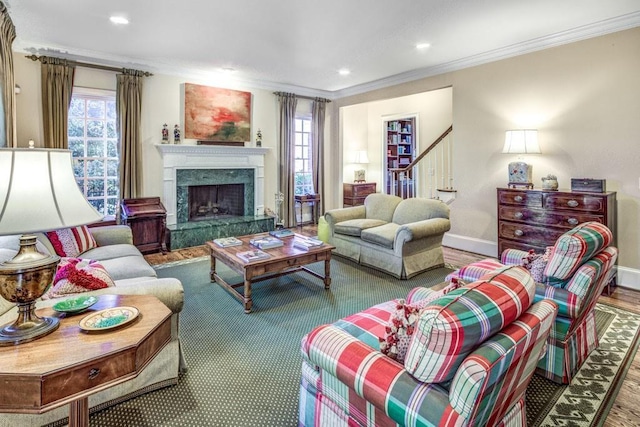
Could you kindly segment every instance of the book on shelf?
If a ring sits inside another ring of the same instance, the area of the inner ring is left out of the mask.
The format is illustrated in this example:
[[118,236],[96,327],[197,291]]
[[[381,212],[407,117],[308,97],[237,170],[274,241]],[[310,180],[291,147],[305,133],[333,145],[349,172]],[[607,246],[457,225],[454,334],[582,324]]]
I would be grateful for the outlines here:
[[270,236],[264,236],[266,237],[255,238],[250,240],[250,243],[254,246],[258,247],[260,249],[267,249],[279,247],[283,246],[283,242],[276,237]]
[[293,242],[293,246],[296,248],[307,251],[313,249],[320,247],[325,243],[318,239],[313,238],[296,234],[295,234]]
[[294,234],[294,232],[289,229],[280,229],[276,230],[273,230],[269,232],[270,235],[279,238],[287,237],[295,235]]
[[234,237],[224,237],[226,238],[222,238],[214,239],[213,242],[217,245],[221,247],[229,247],[242,245],[242,241]]
[[270,256],[269,254],[258,249],[253,249],[255,250],[251,250],[237,253],[236,255],[241,259],[246,262],[250,262],[262,260],[269,258]]

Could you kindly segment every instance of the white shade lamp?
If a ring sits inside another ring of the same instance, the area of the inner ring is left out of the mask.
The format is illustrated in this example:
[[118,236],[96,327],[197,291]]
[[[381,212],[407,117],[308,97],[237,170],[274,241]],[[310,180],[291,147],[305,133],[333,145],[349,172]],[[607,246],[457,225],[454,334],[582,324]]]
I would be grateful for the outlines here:
[[18,319],[0,330],[0,345],[10,345],[30,341],[49,333],[58,327],[58,318],[38,317],[35,313],[35,300],[44,294],[53,281],[59,260],[59,256],[40,253],[36,248],[36,237],[33,233],[77,226],[99,221],[103,217],[87,201],[77,185],[73,171],[71,152],[67,150],[45,149],[5,149],[0,149],[0,236],[21,234],[19,251],[14,258],[0,264],[0,293],[2,297],[18,306]]
[[524,162],[522,156],[524,154],[541,154],[538,142],[537,130],[524,129],[526,130],[507,130],[505,136],[505,142],[502,153],[509,154],[518,154],[518,161],[509,163],[509,171],[508,169],[509,182],[508,186],[514,188],[518,186],[523,186],[527,188],[533,188],[532,175],[532,166]]
[[[360,150],[355,152],[355,156],[354,161],[355,164],[363,165],[369,163],[368,154],[366,150]],[[366,169],[358,169],[354,171],[354,182],[358,183],[359,182],[366,182],[365,173],[366,175]]]

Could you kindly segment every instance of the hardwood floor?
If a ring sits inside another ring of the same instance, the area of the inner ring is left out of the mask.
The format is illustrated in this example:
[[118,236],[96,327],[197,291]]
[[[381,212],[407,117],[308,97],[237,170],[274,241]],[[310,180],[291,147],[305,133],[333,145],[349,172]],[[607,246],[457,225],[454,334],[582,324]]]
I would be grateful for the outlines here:
[[[640,395],[640,351],[636,355],[605,422],[603,427],[629,427],[640,426],[640,409],[637,405],[637,400]],[[617,286],[611,296],[600,296],[600,302],[634,312],[640,313],[640,292]],[[175,250],[164,255],[160,253],[145,255],[145,259],[152,265],[160,264],[209,255],[207,247],[203,246]],[[462,266],[488,257],[476,254],[444,247],[445,263],[455,267]],[[301,234],[316,235],[316,226],[306,226],[295,230]]]

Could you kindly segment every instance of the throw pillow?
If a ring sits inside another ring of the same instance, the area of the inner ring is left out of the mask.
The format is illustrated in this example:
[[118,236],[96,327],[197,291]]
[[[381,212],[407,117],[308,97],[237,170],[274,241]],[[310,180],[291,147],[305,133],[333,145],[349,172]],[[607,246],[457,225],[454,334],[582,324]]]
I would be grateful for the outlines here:
[[75,258],[62,258],[59,264],[54,280],[53,285],[42,297],[42,299],[56,298],[71,294],[86,292],[115,286],[114,282],[104,267],[97,261]]
[[97,247],[97,243],[87,227],[84,226],[70,228],[51,231],[46,233],[46,234],[57,254],[62,257],[75,257],[88,250]]
[[[384,338],[380,338],[380,352],[403,364],[414,329],[415,324],[422,309],[428,306],[437,299],[451,291],[465,284],[454,277],[448,285],[439,291],[432,291],[426,297],[409,304],[403,299],[398,300],[395,311],[391,314],[388,325],[385,326],[385,334]],[[410,292],[411,295],[415,289]]]

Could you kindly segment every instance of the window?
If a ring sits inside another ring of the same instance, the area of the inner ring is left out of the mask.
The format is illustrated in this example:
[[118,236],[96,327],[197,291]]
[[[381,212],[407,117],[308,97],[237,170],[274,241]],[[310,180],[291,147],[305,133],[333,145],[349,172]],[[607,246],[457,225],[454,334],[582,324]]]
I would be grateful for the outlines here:
[[74,163],[74,171],[79,187],[89,202],[100,212],[106,216],[115,218],[116,211],[119,199],[119,163],[116,128],[116,117],[115,94],[109,91],[90,90],[74,88],[71,104],[69,109],[68,130],[69,148],[72,152]]
[[295,178],[294,189],[296,195],[314,193],[312,175],[312,164],[310,148],[311,120],[308,118],[302,118],[300,117],[295,119]]

